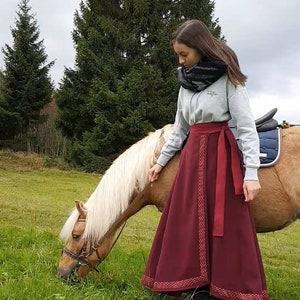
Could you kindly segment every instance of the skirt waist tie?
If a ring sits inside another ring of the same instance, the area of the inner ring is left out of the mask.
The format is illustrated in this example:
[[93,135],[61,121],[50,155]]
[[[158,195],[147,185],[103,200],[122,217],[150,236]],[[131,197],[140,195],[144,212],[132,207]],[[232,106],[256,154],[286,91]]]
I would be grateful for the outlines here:
[[225,206],[226,184],[225,180],[226,176],[227,160],[228,152],[227,154],[226,139],[228,142],[230,147],[231,159],[231,170],[233,179],[235,194],[238,195],[243,195],[243,176],[240,163],[240,154],[237,145],[236,141],[229,127],[227,122],[219,122],[217,123],[204,123],[198,124],[191,126],[190,134],[200,133],[209,133],[220,132],[218,140],[217,159],[216,191],[216,196],[214,214],[213,236],[217,236],[221,237],[224,236],[224,216]]

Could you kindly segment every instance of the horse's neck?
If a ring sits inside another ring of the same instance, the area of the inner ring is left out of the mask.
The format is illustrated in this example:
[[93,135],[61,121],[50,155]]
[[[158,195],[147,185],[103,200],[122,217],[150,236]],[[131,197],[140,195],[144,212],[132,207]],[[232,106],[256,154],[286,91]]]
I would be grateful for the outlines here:
[[86,238],[96,241],[100,240],[117,218],[125,211],[135,195],[144,189],[148,181],[148,171],[155,161],[169,133],[172,126],[168,125],[163,128],[149,135],[132,146],[119,156],[104,175],[98,186],[86,203],[87,209],[87,221],[85,233]]

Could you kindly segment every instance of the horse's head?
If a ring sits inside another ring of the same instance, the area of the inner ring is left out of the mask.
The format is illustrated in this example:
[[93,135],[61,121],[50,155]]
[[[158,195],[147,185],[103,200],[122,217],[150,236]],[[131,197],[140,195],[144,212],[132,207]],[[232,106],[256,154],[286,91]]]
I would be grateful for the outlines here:
[[100,244],[91,242],[83,237],[85,229],[86,223],[86,216],[87,212],[82,202],[76,201],[76,207],[79,213],[79,216],[73,228],[71,236],[66,246],[62,251],[62,255],[59,262],[58,269],[58,275],[62,278],[68,281],[68,283],[73,284],[78,282],[87,275],[88,271],[94,270],[98,271],[96,268],[108,254],[109,249],[106,245],[105,241]]

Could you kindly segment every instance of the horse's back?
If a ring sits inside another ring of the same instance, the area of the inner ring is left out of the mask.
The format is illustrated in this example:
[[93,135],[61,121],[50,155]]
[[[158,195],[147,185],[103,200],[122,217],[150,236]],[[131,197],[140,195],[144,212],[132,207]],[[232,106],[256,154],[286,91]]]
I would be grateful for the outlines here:
[[[300,161],[299,157],[300,141],[300,128],[296,126],[281,130],[282,140],[280,157],[276,165],[269,167],[259,169],[259,178],[262,188],[257,198],[250,203],[257,232],[268,232],[282,229],[294,221],[299,217],[300,213]],[[153,185],[150,197],[150,203],[156,205],[160,210],[163,208],[178,168],[179,155],[177,155],[167,164],[159,178]]]

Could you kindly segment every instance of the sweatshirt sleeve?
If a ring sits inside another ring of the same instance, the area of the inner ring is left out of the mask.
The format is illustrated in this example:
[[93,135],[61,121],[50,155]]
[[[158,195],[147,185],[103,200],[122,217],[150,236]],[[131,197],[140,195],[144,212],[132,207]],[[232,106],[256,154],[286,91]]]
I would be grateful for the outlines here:
[[178,96],[177,106],[177,110],[175,120],[172,131],[167,141],[164,145],[161,151],[161,153],[157,161],[158,165],[165,166],[168,162],[175,154],[176,152],[180,151],[185,140],[188,134],[190,127],[189,125],[183,117],[182,112],[182,104],[181,104],[183,99],[182,94],[182,88],[180,88]]
[[232,121],[236,128],[237,132],[237,136],[236,136],[240,143],[243,156],[243,160],[246,170],[244,180],[258,180],[258,176],[257,172],[260,165],[259,154],[259,138],[257,133],[254,119],[252,111],[250,106],[248,94],[246,88],[243,86],[239,86],[235,87],[228,79],[227,88],[227,93],[229,110],[232,120]]

